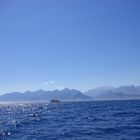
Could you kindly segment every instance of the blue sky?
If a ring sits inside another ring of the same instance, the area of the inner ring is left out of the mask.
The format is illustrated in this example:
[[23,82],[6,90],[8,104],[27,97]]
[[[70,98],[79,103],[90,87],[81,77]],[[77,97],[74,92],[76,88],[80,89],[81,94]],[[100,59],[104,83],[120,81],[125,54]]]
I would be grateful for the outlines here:
[[83,91],[100,86],[108,85],[109,86],[131,85],[133,84],[140,85],[140,7],[140,0],[81,0],[16,0],[0,0],[0,93],[19,91],[42,89],[50,89],[66,87],[79,89]]

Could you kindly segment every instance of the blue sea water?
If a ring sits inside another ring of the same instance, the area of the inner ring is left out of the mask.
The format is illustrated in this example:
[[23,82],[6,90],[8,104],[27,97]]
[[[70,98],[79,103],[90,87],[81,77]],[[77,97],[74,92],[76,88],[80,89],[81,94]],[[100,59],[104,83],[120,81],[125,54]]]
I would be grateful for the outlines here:
[[35,103],[0,103],[0,140],[140,140],[140,100],[134,100],[132,101],[99,101],[77,102],[72,102],[50,103],[41,102]]

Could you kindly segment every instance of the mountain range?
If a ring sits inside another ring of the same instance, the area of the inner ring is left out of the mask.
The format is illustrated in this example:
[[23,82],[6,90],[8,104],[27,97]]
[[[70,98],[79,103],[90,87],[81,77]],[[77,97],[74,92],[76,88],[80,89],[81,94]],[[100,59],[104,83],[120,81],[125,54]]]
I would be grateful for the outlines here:
[[137,86],[131,85],[129,86],[123,86],[115,88],[116,87],[110,87],[104,86],[106,87],[101,87],[94,89],[88,91],[83,94],[91,97],[93,98],[91,99],[98,100],[114,100],[129,99],[140,99],[140,86]]
[[47,91],[43,90],[39,90],[31,92],[32,91],[27,91],[23,93],[18,92],[14,92],[1,95],[0,97],[0,101],[34,101],[49,100],[53,99],[66,100],[86,100],[90,99],[90,97],[81,93],[81,92],[77,90],[71,89],[66,88],[66,89],[61,90]]
[[90,90],[82,93],[81,91],[73,89],[68,89],[68,88],[61,90],[47,91],[43,90],[31,91],[27,91],[23,93],[19,92],[15,92],[4,94],[0,96],[0,101],[39,101],[55,99],[64,100],[97,100],[117,100],[134,99],[140,99],[140,86],[136,86],[132,85],[130,86],[123,86],[115,88],[116,87],[108,87],[106,86],[93,89]]

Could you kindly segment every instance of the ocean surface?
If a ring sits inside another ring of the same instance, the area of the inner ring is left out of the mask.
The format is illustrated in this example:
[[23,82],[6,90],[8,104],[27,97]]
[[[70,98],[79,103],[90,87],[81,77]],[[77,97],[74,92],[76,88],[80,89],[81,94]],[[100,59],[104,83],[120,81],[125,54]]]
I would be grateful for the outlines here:
[[134,100],[132,101],[98,101],[76,102],[72,102],[50,103],[45,102],[31,103],[0,103],[0,140],[140,140],[140,100]]

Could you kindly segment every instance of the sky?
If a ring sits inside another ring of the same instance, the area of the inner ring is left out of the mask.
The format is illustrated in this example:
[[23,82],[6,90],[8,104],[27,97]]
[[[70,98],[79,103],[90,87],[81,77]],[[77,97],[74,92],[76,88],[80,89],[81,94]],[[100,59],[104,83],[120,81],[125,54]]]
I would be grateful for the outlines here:
[[140,7],[140,0],[68,0],[0,0],[0,94],[16,91],[21,91],[43,89],[47,90],[69,88],[80,89],[78,90],[85,91],[96,87],[103,86],[140,85]]

